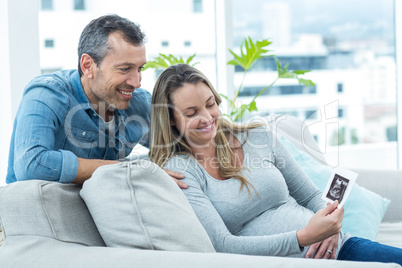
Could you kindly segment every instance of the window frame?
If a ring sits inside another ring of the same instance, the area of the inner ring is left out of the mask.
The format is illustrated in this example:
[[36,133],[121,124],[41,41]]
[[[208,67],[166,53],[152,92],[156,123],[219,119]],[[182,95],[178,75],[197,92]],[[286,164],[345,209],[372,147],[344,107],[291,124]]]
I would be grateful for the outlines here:
[[396,77],[397,81],[396,82],[396,98],[397,120],[397,168],[402,170],[402,144],[401,146],[402,138],[402,109],[400,105],[402,105],[402,60],[402,17],[401,19],[402,13],[402,5],[401,1],[394,0],[394,15],[395,43],[395,47]]

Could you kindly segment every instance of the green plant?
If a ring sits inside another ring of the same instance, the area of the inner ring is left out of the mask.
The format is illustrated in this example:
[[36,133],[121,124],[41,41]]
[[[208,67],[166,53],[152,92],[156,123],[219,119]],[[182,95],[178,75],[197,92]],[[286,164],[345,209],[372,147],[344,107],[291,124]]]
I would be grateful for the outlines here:
[[[263,40],[254,42],[249,36],[243,40],[240,46],[240,53],[239,55],[229,49],[230,53],[235,57],[226,64],[230,65],[241,66],[244,70],[243,77],[239,87],[236,91],[232,100],[223,94],[219,94],[229,102],[229,114],[226,114],[234,121],[239,121],[244,115],[247,112],[257,111],[256,99],[268,89],[274,85],[279,79],[287,79],[292,78],[298,80],[300,84],[304,84],[306,86],[314,86],[315,84],[310,80],[304,79],[298,76],[309,72],[309,70],[296,70],[292,71],[288,69],[289,64],[282,66],[279,60],[273,55],[265,54],[270,51],[266,49],[272,42],[265,39]],[[249,104],[243,104],[238,107],[236,105],[237,99],[241,90],[242,90],[244,81],[247,73],[258,60],[265,57],[274,57],[276,62],[278,76],[269,84],[257,93],[251,101]]]
[[[249,36],[243,40],[240,46],[240,53],[239,55],[229,49],[229,52],[235,57],[227,63],[228,65],[241,66],[244,70],[243,77],[239,87],[235,93],[233,99],[230,99],[227,95],[220,94],[223,98],[227,100],[229,105],[229,114],[224,114],[234,121],[241,120],[247,111],[248,112],[257,111],[256,99],[268,89],[274,85],[279,79],[297,79],[299,83],[308,86],[314,86],[315,84],[310,80],[298,77],[310,71],[308,70],[293,70],[295,71],[288,70],[288,64],[282,66],[279,60],[273,55],[268,55],[269,50],[265,49],[273,42],[264,39],[264,40],[254,42]],[[278,76],[269,84],[256,94],[250,103],[237,106],[237,101],[239,94],[243,87],[244,80],[248,72],[258,60],[265,57],[274,57],[276,62]],[[150,61],[145,65],[145,69],[152,68],[156,70],[163,69],[175,64],[182,63],[190,64],[196,55],[195,53],[186,60],[181,57],[177,58],[171,54],[167,55],[160,53],[159,56]],[[198,62],[192,64],[192,66],[198,64]]]
[[[153,60],[149,61],[145,64],[144,69],[145,70],[149,68],[152,68],[156,70],[163,69],[167,68],[172,65],[181,63],[190,64],[192,61],[196,55],[197,54],[194,54],[185,60],[182,57],[178,58],[174,56],[171,54],[167,55],[160,53],[159,52],[159,56],[154,58]],[[200,62],[196,62],[190,65],[194,66]]]

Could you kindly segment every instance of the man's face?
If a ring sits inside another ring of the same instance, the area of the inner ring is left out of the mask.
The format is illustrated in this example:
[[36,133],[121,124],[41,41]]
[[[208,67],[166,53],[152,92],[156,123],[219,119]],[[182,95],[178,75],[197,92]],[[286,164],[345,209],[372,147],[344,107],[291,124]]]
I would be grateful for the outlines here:
[[89,100],[95,109],[99,112],[100,104],[104,102],[106,105],[105,109],[119,109],[123,110],[128,108],[134,91],[141,86],[141,72],[146,61],[145,47],[143,45],[135,46],[123,40],[122,36],[118,33],[113,33],[109,35],[108,41],[111,50],[99,65],[95,65],[93,72],[93,79],[89,80],[89,89],[85,90]]

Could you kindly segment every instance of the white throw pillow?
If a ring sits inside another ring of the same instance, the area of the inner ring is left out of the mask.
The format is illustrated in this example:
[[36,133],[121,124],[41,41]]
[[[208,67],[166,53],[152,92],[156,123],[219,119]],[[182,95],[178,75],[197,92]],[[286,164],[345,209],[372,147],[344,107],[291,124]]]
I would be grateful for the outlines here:
[[192,209],[185,196],[171,177],[155,164],[146,159],[103,166],[97,169],[91,178],[85,182],[80,193],[85,202],[106,245],[110,247],[132,247],[140,249],[149,249],[175,251],[213,252],[215,251],[207,234]]

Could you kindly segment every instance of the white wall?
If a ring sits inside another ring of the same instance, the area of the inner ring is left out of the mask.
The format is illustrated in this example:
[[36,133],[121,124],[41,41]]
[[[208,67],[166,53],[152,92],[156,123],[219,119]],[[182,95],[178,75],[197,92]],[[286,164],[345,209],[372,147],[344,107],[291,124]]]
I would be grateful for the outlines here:
[[38,28],[38,17],[39,1],[9,0],[0,0],[0,60],[0,105],[3,113],[0,134],[0,185],[4,185],[7,168],[9,146],[12,129],[12,123],[20,101],[24,87],[32,78],[40,73],[39,61]]

